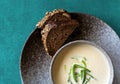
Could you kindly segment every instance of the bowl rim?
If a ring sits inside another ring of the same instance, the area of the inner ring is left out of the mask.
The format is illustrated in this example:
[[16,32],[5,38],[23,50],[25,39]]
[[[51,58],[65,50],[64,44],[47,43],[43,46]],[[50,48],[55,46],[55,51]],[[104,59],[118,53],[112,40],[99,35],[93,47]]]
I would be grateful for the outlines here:
[[55,60],[60,52],[65,48],[71,45],[79,43],[86,43],[91,45],[99,49],[104,55],[108,62],[108,63],[110,70],[110,75],[108,84],[112,84],[113,83],[114,75],[114,68],[111,60],[110,57],[105,50],[93,42],[86,40],[77,40],[73,41],[72,41],[68,43],[67,43],[58,49],[56,53],[54,55],[51,61],[50,66],[49,73],[50,71],[49,76],[50,74],[50,79],[52,83],[53,84],[54,84],[52,73],[52,68]]

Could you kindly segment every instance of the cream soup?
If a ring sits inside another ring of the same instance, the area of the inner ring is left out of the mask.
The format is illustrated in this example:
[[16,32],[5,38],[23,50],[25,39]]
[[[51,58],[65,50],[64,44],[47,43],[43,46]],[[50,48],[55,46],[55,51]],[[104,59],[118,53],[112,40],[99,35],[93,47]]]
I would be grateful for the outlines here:
[[108,81],[109,83],[110,75],[110,69],[108,61],[105,55],[101,50],[94,46],[90,44],[84,43],[79,43],[81,44],[77,44],[71,45],[63,49],[62,50],[61,52],[56,55],[58,55],[55,59],[54,64],[53,62],[52,75],[54,83],[55,84],[84,84],[80,81],[82,81],[81,78],[78,78],[78,82],[77,83],[73,81],[72,83],[69,83],[68,80],[71,66],[74,64],[79,64],[84,57],[86,61],[87,69],[89,69],[91,71],[90,74],[95,77],[93,78],[92,78],[85,84],[109,84]]

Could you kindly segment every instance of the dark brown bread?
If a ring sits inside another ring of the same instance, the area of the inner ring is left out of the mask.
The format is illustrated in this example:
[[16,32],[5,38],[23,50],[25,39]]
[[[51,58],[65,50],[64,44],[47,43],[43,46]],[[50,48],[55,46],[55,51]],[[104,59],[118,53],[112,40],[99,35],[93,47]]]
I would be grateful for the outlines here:
[[71,34],[79,24],[78,23],[75,19],[74,21],[67,12],[63,10],[55,10],[55,11],[47,13],[45,17],[39,22],[37,26],[39,27],[37,28],[42,28],[43,30],[41,31],[43,44],[44,44],[45,49],[49,55],[53,56],[57,50],[61,47],[66,40]]
[[[55,10],[51,12],[47,12],[44,18],[39,22],[38,23],[36,26],[39,28],[42,28],[43,29],[46,24],[50,21],[57,21],[60,20],[58,21],[62,20],[61,17],[61,15],[65,15],[65,13],[67,17],[70,17],[69,14],[68,15],[66,11],[62,9],[57,9],[59,10]],[[66,19],[70,19],[68,18],[64,18],[64,22],[65,20]],[[59,18],[59,19],[58,20],[58,18]]]

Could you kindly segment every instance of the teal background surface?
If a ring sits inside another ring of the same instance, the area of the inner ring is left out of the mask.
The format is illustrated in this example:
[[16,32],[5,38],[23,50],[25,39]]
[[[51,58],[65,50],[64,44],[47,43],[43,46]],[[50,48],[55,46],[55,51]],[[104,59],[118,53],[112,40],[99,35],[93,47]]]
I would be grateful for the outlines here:
[[0,84],[19,84],[23,83],[21,82],[19,70],[20,70],[19,66],[20,56],[25,42],[28,37],[35,28],[36,23],[43,17],[46,11],[49,11],[54,9],[61,8],[68,10],[70,12],[80,12],[90,14],[102,19],[104,21],[110,25],[116,32],[120,37],[120,21],[119,23],[120,17],[120,0],[0,0]]

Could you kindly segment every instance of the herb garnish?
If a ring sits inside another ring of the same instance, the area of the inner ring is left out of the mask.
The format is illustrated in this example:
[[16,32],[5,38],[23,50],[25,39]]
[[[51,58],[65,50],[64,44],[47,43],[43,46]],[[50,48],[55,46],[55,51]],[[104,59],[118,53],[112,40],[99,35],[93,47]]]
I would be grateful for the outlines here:
[[[79,84],[78,81],[80,78],[82,83],[83,84],[87,84],[93,77],[95,80],[95,77],[91,75],[91,71],[87,68],[86,59],[85,57],[83,60],[82,58],[81,64],[74,64],[71,66],[70,71],[68,75],[68,81],[70,84],[74,84],[74,82],[78,84]],[[78,72],[75,70],[79,70],[79,72]]]

